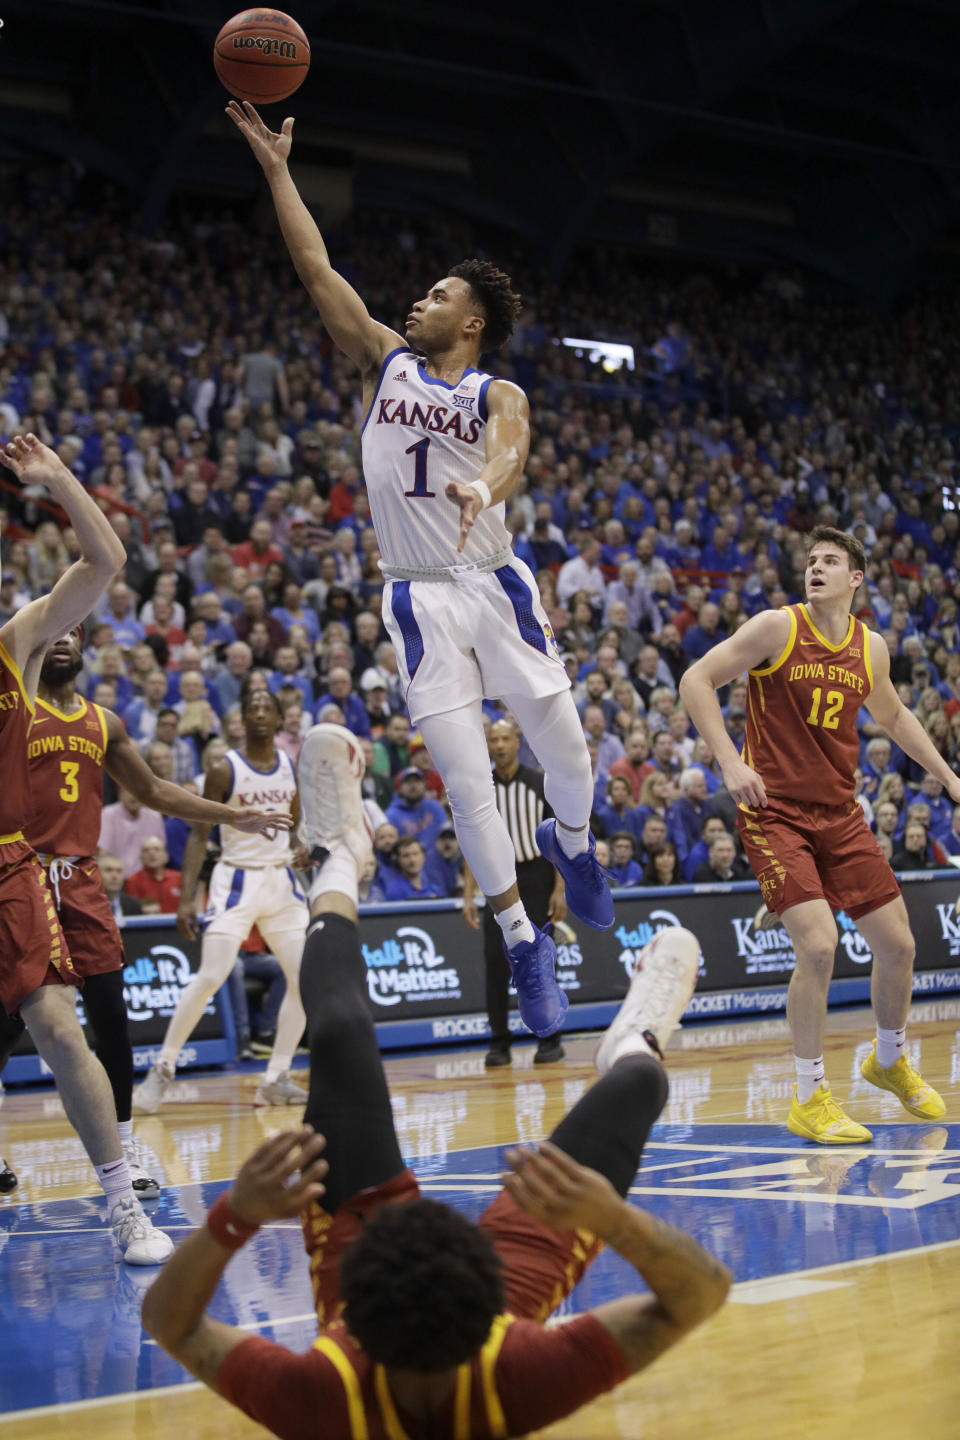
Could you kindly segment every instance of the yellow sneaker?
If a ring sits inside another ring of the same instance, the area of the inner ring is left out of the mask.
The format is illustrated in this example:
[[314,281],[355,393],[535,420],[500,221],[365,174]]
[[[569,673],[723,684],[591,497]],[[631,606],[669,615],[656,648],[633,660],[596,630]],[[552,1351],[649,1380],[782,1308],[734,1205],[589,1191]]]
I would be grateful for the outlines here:
[[946,1115],[946,1105],[942,1098],[911,1065],[905,1053],[889,1068],[880,1068],[876,1056],[876,1041],[870,1053],[861,1066],[861,1073],[868,1082],[895,1095],[909,1113],[923,1120],[936,1120]]
[[825,1145],[844,1145],[861,1144],[873,1140],[873,1134],[864,1127],[851,1120],[833,1098],[829,1087],[824,1081],[807,1102],[802,1104],[798,1101],[795,1088],[791,1108],[786,1122],[789,1130],[800,1137]]

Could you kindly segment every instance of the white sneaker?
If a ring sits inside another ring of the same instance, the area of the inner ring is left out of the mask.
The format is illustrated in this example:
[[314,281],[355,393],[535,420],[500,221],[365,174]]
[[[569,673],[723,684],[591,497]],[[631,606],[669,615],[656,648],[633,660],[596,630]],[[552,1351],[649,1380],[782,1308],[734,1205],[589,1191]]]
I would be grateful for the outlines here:
[[629,989],[620,1009],[601,1041],[595,1056],[595,1065],[600,1074],[606,1074],[619,1059],[628,1054],[649,1053],[661,1059],[671,1034],[679,1026],[680,1018],[694,991],[698,977],[700,946],[695,936],[683,927],[671,927],[658,932],[640,954]]
[[261,1080],[254,1099],[254,1106],[265,1106],[306,1105],[307,1092],[293,1081],[289,1071],[283,1072],[271,1081]]
[[136,1200],[124,1199],[117,1202],[110,1213],[110,1222],[115,1242],[126,1264],[144,1266],[161,1265],[173,1252],[173,1242],[167,1234],[154,1227]]
[[311,856],[319,863],[338,846],[345,846],[353,856],[361,875],[373,859],[372,833],[363,807],[361,785],[366,763],[361,744],[350,731],[339,725],[322,723],[309,730],[304,740],[298,763],[298,772],[301,809]]
[[129,1172],[132,1186],[136,1195],[139,1200],[153,1200],[159,1198],[161,1187],[159,1181],[147,1172],[142,1163],[143,1154],[137,1140],[133,1139],[123,1144],[123,1149]]
[[174,1081],[174,1072],[159,1060],[150,1069],[143,1082],[134,1089],[132,1108],[135,1113],[154,1114],[160,1107]]

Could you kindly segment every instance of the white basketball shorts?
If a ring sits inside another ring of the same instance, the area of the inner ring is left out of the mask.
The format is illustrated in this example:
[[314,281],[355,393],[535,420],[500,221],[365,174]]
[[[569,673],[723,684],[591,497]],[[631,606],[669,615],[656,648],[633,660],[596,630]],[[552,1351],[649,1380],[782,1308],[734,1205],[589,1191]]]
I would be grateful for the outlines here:
[[204,934],[231,937],[243,942],[255,924],[269,945],[271,935],[297,931],[304,934],[310,917],[306,900],[291,867],[277,866],[260,869],[245,869],[220,861],[215,865],[210,882],[208,904],[200,923]]
[[526,564],[516,558],[494,572],[468,574],[454,582],[389,580],[384,588],[383,619],[395,649],[411,723],[415,728],[425,717],[445,713],[478,699],[510,696],[547,697],[570,688],[552,629],[541,604],[534,579]]

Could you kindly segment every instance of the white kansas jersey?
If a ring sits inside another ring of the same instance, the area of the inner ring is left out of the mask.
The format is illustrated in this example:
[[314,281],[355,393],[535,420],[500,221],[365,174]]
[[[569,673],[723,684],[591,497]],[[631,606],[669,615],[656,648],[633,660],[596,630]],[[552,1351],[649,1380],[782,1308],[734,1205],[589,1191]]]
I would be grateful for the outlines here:
[[403,347],[386,356],[362,434],[363,467],[372,518],[384,567],[427,569],[456,566],[486,558],[510,547],[503,503],[487,508],[476,518],[462,553],[458,552],[460,509],[445,496],[445,486],[452,481],[467,484],[476,479],[486,463],[487,392],[494,377],[468,367],[455,386],[426,374],[422,357]]
[[[237,749],[231,749],[225,757],[232,771],[232,788],[224,803],[233,808],[246,806],[289,813],[297,790],[296,778],[292,762],[285,753],[277,750],[277,760],[273,770],[266,771],[254,768]],[[281,829],[263,834],[249,834],[225,824],[221,827],[221,859],[224,863],[239,867],[288,866],[291,862],[290,831]]]

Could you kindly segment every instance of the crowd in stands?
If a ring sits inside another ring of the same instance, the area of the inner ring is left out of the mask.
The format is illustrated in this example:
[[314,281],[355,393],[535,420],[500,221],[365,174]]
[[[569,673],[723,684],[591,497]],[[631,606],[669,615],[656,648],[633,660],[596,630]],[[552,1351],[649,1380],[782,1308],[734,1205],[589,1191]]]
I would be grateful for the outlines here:
[[[516,552],[532,569],[582,717],[596,778],[594,825],[613,884],[657,886],[748,877],[717,767],[677,699],[683,669],[759,611],[801,598],[805,534],[818,522],[841,526],[862,539],[870,559],[854,612],[885,639],[899,692],[951,765],[960,760],[960,495],[957,472],[957,292],[917,298],[886,315],[867,314],[782,275],[672,281],[646,276],[628,255],[580,256],[574,283],[560,284],[517,257],[505,257],[531,301],[494,371],[519,382],[531,398],[532,444],[524,478],[507,514]],[[128,564],[86,623],[82,693],[117,712],[157,775],[200,788],[210,763],[241,738],[240,687],[259,683],[278,695],[284,718],[276,742],[296,761],[306,729],[323,719],[346,725],[363,740],[378,862],[369,898],[407,901],[458,893],[461,863],[440,780],[404,712],[395,659],[380,617],[383,583],[362,475],[360,383],[350,364],[332,348],[276,236],[226,219],[185,217],[149,240],[115,206],[86,209],[77,175],[61,172],[23,183],[0,215],[0,434],[31,430],[51,444],[98,499],[127,548]],[[934,865],[960,852],[960,810],[862,713],[861,804],[896,869]],[[359,218],[328,247],[378,319],[400,328],[410,302],[476,243],[463,228],[384,217]],[[0,623],[53,584],[77,553],[76,538],[41,494],[19,490],[10,476],[1,492]],[[187,826],[144,811],[129,793],[107,794],[101,848],[121,864],[126,893],[146,909],[174,909]],[[631,343],[637,364],[615,372],[557,342],[571,333]],[[737,681],[721,697],[729,734],[743,737],[746,687]]]

